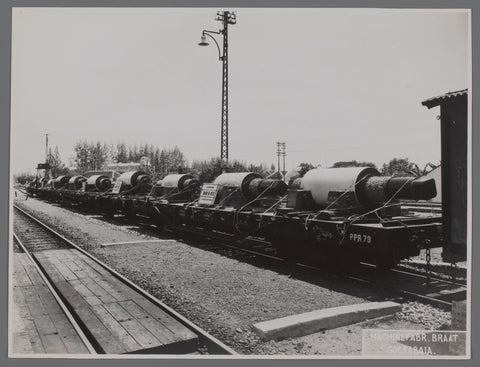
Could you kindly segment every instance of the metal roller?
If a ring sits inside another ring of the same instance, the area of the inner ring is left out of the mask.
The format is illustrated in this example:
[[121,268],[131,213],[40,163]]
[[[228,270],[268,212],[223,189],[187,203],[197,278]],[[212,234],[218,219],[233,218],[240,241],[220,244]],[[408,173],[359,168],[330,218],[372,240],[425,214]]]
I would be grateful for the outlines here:
[[109,177],[102,175],[94,175],[90,177],[89,177],[86,182],[86,190],[89,191],[104,191],[108,190],[111,186],[112,185],[111,180]]
[[319,168],[308,171],[301,180],[300,184],[302,189],[309,190],[315,203],[321,207],[327,207],[332,201],[331,193],[335,193],[340,194],[347,191],[350,193],[349,198],[351,206],[365,205],[385,202],[394,196],[396,199],[427,200],[436,196],[436,189],[434,179],[421,178],[417,179],[410,177],[388,177],[382,176],[376,169],[369,167],[348,167],[346,168]]
[[66,175],[65,175],[57,177],[53,182],[53,185],[55,189],[59,189],[65,187],[68,183],[71,177]]
[[199,186],[199,180],[195,179],[193,175],[189,174],[173,174],[165,176],[162,180],[158,182],[162,187],[175,188],[179,191],[183,190],[189,187],[191,188]]
[[266,195],[283,195],[287,190],[287,186],[282,180],[267,179],[263,179],[261,175],[257,173],[245,172],[239,172],[235,173],[224,173],[217,177],[214,182],[216,184],[223,185],[236,186],[240,188],[240,192],[245,198],[252,199],[262,193]]
[[265,179],[255,178],[249,182],[248,186],[249,194],[254,197],[255,197],[261,194],[266,195],[283,195],[287,192],[288,186],[284,181],[277,179]]
[[376,177],[370,177],[365,180],[365,183],[360,185],[361,191],[361,199],[365,202],[381,202],[386,201],[393,197],[396,199],[415,200],[429,200],[437,195],[435,180],[431,178],[423,177],[417,179],[413,177],[388,177],[378,176]]
[[86,181],[87,179],[86,177],[81,175],[77,175],[70,178],[68,184],[68,188],[71,190],[78,190],[82,187],[82,183]]
[[147,173],[143,171],[130,171],[122,174],[117,178],[117,182],[120,181],[124,185],[128,187],[134,187],[141,184],[147,184],[151,181]]

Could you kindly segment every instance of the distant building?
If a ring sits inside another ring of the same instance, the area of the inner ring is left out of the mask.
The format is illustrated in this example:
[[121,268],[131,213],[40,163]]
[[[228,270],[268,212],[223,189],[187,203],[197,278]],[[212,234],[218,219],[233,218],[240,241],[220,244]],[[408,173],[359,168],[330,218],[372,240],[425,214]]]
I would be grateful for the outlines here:
[[92,171],[88,171],[83,174],[84,176],[88,178],[94,175],[103,175],[108,177],[112,179],[116,179],[120,174],[120,173],[114,170],[94,170]]
[[121,174],[122,173],[130,171],[136,171],[140,170],[147,171],[150,165],[150,158],[146,157],[142,157],[139,162],[117,163],[108,164],[105,168],[107,170],[112,170],[117,172]]
[[130,171],[134,171],[141,170],[142,164],[133,162],[130,162],[126,163],[118,163],[110,164],[105,167],[105,169],[109,170],[113,170],[117,172],[122,173]]

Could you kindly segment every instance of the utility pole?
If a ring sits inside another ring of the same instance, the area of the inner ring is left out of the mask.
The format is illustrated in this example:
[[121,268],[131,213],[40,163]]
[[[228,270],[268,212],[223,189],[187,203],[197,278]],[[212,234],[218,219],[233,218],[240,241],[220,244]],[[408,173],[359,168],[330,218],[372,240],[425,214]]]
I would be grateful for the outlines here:
[[[277,171],[282,174],[283,178],[284,180],[285,178],[286,171],[285,168],[286,148],[286,143],[284,142],[277,142],[277,167],[278,167]],[[281,170],[280,165],[280,159],[281,155],[283,158],[283,170]]]
[[280,161],[281,149],[281,145],[282,143],[280,142],[275,143],[277,144],[277,172],[281,173]]
[[284,142],[281,143],[282,147],[283,165],[283,170],[282,172],[284,182],[285,180],[285,176],[287,172],[285,167],[286,153],[286,143]]
[[231,23],[229,19],[230,13],[226,11],[224,12],[218,12],[216,20],[223,22],[223,45],[222,90],[222,102],[221,125],[221,157],[222,161],[225,161],[225,167],[228,166],[228,96],[228,24],[235,24],[236,20]]
[[[205,30],[202,33],[202,37],[199,46],[205,46],[209,44],[206,41],[206,35],[213,39],[217,46],[219,54],[219,60],[222,61],[222,97],[221,120],[221,159],[225,170],[228,164],[228,153],[229,149],[228,144],[228,24],[232,25],[236,24],[236,16],[234,12],[224,11],[218,11],[216,19],[217,20],[223,23],[223,29],[219,30],[218,32]],[[218,43],[212,34],[223,34],[223,42],[222,46],[223,50],[223,55],[221,52]]]
[[45,153],[45,163],[48,163],[48,136],[51,134],[45,133],[46,138]]

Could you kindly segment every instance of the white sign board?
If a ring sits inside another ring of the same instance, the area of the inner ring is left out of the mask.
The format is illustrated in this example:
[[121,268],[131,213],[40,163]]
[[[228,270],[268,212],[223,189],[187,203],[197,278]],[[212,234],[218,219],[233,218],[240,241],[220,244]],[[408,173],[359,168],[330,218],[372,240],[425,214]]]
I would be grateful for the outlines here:
[[198,204],[203,205],[213,205],[218,192],[219,186],[218,184],[203,184],[198,202]]
[[86,190],[86,181],[85,181],[81,183],[83,184],[82,185],[81,192],[85,192]]
[[112,193],[118,194],[120,191],[122,185],[122,181],[116,181],[112,190]]

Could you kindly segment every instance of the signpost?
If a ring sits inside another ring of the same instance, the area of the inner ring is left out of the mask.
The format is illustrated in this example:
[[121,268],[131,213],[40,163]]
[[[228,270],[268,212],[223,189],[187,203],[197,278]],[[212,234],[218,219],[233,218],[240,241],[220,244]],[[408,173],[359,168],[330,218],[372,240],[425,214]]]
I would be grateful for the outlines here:
[[203,184],[198,202],[198,204],[203,205],[209,206],[214,204],[218,192],[219,186],[218,184]]
[[117,180],[114,185],[113,190],[112,188],[112,193],[118,194],[119,192],[120,194],[120,190],[122,185],[122,181],[119,181]]

